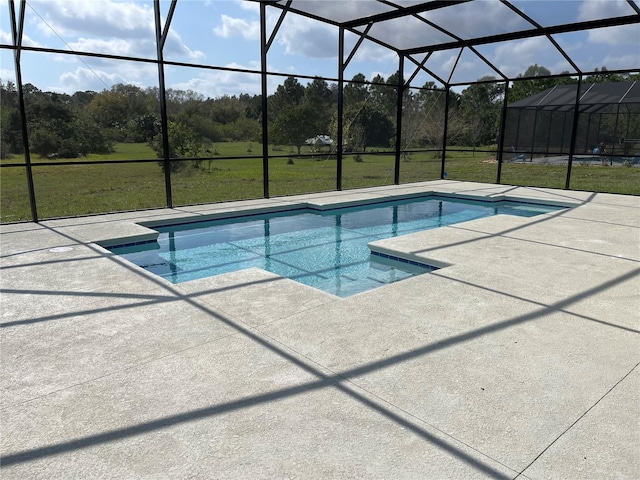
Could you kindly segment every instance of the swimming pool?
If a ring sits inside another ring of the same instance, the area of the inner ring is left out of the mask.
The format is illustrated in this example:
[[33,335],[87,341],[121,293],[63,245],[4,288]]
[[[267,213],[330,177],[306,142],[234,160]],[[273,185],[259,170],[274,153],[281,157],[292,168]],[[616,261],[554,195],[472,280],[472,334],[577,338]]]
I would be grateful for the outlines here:
[[528,217],[565,208],[555,206],[505,201],[479,201],[436,196],[429,196],[372,203],[322,210],[307,206],[267,213],[244,214],[211,220],[154,227],[159,233],[156,241],[107,247],[110,251],[147,270],[173,283],[179,283],[253,267],[260,268],[341,297],[348,296],[434,270],[433,266],[371,252],[368,246],[369,242],[499,214],[515,215]]

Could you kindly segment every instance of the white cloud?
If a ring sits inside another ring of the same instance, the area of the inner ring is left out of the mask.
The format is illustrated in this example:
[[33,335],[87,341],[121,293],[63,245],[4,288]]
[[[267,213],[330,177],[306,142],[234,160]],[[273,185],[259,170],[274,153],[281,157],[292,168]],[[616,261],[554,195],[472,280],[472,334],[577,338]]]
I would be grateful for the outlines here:
[[383,22],[375,26],[371,29],[370,36],[401,49],[410,48],[418,48],[427,45],[441,43],[453,40],[452,37],[432,27],[417,19],[412,17],[405,19],[396,19],[391,21]]
[[[30,36],[23,34],[22,41],[22,46],[39,47],[43,46],[33,39]],[[12,36],[11,33],[1,30],[0,31],[0,43],[13,44]]]
[[[247,93],[251,95],[261,94],[261,80],[260,75],[233,71],[207,71],[201,73],[197,76],[181,82],[172,82],[168,87],[180,90],[190,90],[201,94],[207,97],[214,98],[226,95],[237,95],[241,93]],[[259,66],[244,67],[236,64],[231,64],[226,67],[239,69],[254,68],[259,68]]]
[[457,61],[457,55],[451,55],[446,58],[446,59],[441,65],[441,71],[445,73],[445,79],[448,78]]
[[140,86],[153,85],[158,85],[158,70],[155,64],[125,62],[94,58],[86,59],[74,69],[68,69],[60,74],[53,85],[42,89],[70,93],[77,91],[93,90],[98,91],[109,89],[119,83],[132,84]]
[[0,68],[0,79],[4,84],[8,81],[14,82],[15,84],[15,70],[11,69]]
[[501,33],[515,29],[520,25],[524,25],[524,21],[499,2],[478,1],[464,4],[464,8],[457,6],[427,12],[421,15],[437,25],[460,36],[469,37],[486,36]]
[[640,30],[637,25],[626,25],[606,28],[602,28],[589,31],[588,39],[591,42],[608,45],[624,45],[629,44],[635,46],[638,53],[638,57],[640,57],[640,35]]
[[[339,22],[365,17],[379,13],[393,10],[393,8],[379,2],[355,0],[305,0],[304,2],[300,1],[293,2],[292,7],[319,16],[335,20]],[[276,10],[272,8],[267,10]]]
[[[625,69],[629,68],[629,65],[633,65],[640,66],[640,52],[623,55],[616,55],[615,53],[611,53],[607,55],[603,58],[602,65],[606,66],[610,70],[621,69]],[[596,66],[598,65],[594,65],[594,70]]]
[[234,2],[240,6],[243,10],[246,10],[251,11],[255,13],[259,13],[260,8],[258,2],[249,2],[245,0],[234,0]]
[[397,63],[398,56],[395,52],[379,45],[369,41],[363,42],[354,56],[355,60],[364,62],[368,61],[381,62],[387,62],[385,63],[393,62]]
[[546,37],[537,37],[519,41],[514,41],[503,44],[497,46],[493,55],[492,62],[497,68],[508,76],[513,77],[520,73],[522,73],[531,65],[536,64],[544,66],[546,57],[542,53],[549,49],[549,44]]
[[337,28],[308,18],[290,14],[286,18],[277,34],[276,40],[284,49],[285,53],[295,55],[300,55],[315,58],[330,58],[337,57]]
[[51,36],[72,36],[90,33],[95,36],[109,37],[114,36],[129,38],[138,38],[148,36],[153,37],[155,32],[153,10],[150,6],[136,2],[116,2],[112,0],[89,1],[85,0],[31,0],[28,5],[41,17],[45,20],[46,24],[34,15],[29,16],[32,20],[44,34]]
[[8,44],[12,44],[12,38],[11,34],[2,30],[0,30],[0,42],[3,43]]
[[241,37],[247,40],[259,40],[260,34],[260,26],[258,21],[254,21],[238,18],[233,18],[223,14],[221,17],[221,25],[214,27],[214,33],[220,37],[227,38]]
[[78,67],[74,72],[65,72],[60,76],[58,85],[47,87],[46,90],[72,94],[77,91],[85,91],[90,90],[97,91],[101,91],[119,83],[134,83],[129,79],[117,73],[113,73],[82,67]]
[[[175,31],[170,30],[164,48],[164,54],[165,58],[172,56],[176,56],[193,60],[204,59],[206,55],[200,50],[192,50],[186,45]],[[154,43],[154,50],[155,48],[155,41]]]
[[[625,0],[586,0],[580,6],[578,20],[584,21],[630,15],[634,12]],[[589,41],[600,44],[611,45],[622,45],[629,44],[637,46],[640,42],[640,30],[637,25],[621,26],[597,29],[589,31]]]
[[[327,24],[294,14],[287,14],[283,23],[276,35],[276,42],[283,47],[286,54],[295,55],[300,55],[312,58],[331,58],[337,56],[337,29]],[[236,18],[224,14],[220,17],[221,23],[212,29],[216,35],[226,38],[242,38],[246,40],[259,40],[260,32],[259,21],[246,18]],[[268,24],[275,24],[273,13],[280,13],[271,11],[269,17],[272,21]]]
[[456,67],[456,72],[472,72],[476,70],[479,64],[471,61],[459,61]]
[[155,49],[155,42],[152,40],[142,40],[137,42],[133,42],[123,39],[108,39],[86,38],[80,37],[77,41],[68,43],[69,47],[75,51],[99,52],[100,53],[125,56],[140,55],[147,57],[155,58],[156,54]]
[[[134,1],[118,2],[111,0],[90,1],[84,0],[31,0],[28,4],[38,15],[32,13],[29,17],[41,33],[49,37],[59,37],[74,50],[152,58],[156,57],[154,12],[150,5]],[[164,51],[194,59],[201,58],[205,55],[200,51],[191,49],[186,46],[177,32],[170,27]]]
[[579,21],[587,21],[597,19],[614,17],[632,14],[633,12],[628,4],[625,0],[586,0],[579,6]]
[[450,50],[444,51],[439,51],[432,54],[426,62],[425,67],[441,78],[445,81],[448,80],[452,70],[455,65],[458,58],[459,49],[454,51]]
[[[261,92],[261,78],[259,74],[234,71],[219,71],[210,70],[206,71],[202,71],[196,76],[183,81],[167,81],[167,87],[180,90],[190,90],[201,94],[206,97],[215,98],[226,95],[237,95],[241,93],[246,93],[252,95],[259,95]],[[227,68],[242,70],[259,70],[260,67],[259,62],[251,62],[247,65],[242,65],[235,63],[231,63],[224,66]],[[273,93],[276,89],[278,85],[284,81],[284,77],[269,75],[267,88],[269,93]],[[276,72],[279,71],[269,64],[270,71]]]

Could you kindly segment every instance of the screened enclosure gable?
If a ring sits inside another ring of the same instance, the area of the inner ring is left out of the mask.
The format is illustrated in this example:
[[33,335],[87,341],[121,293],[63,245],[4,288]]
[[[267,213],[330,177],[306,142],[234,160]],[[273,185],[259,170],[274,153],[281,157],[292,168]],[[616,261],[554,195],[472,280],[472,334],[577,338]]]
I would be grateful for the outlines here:
[[539,155],[571,153],[571,133],[577,103],[578,107],[577,127],[573,152],[579,155],[592,155],[596,148],[599,154],[602,149],[610,156],[611,162],[633,155],[634,159],[628,159],[635,164],[640,160],[635,158],[640,141],[640,82],[636,81],[599,83],[581,83],[579,96],[577,94],[578,84],[559,85],[508,105],[505,141],[516,152],[523,149]]
[[[591,111],[604,109],[621,104],[640,104],[640,83],[636,81],[595,83],[588,84],[584,82],[580,87],[579,101],[582,111]],[[509,104],[507,108],[520,109],[532,108],[559,111],[566,110],[573,110],[576,102],[577,83],[569,85],[559,85],[521,100]]]

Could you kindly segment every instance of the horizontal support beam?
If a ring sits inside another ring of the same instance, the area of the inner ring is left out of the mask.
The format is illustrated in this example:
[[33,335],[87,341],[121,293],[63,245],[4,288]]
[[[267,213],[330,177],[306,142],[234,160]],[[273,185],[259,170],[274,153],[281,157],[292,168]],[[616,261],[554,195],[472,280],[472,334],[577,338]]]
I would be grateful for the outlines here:
[[553,26],[506,33],[457,41],[431,45],[402,50],[401,51],[404,55],[418,54],[433,51],[440,51],[502,42],[558,34],[569,33],[579,31],[586,31],[592,29],[627,25],[640,23],[640,15],[628,15],[628,16],[558,25]]

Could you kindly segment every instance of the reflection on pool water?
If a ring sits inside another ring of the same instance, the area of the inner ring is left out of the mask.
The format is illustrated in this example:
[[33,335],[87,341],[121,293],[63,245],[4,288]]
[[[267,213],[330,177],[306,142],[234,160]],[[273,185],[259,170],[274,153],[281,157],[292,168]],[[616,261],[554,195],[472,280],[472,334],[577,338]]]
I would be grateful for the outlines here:
[[558,210],[564,207],[505,201],[490,202],[430,196],[417,198],[380,202],[321,211],[306,207],[272,213],[252,214],[200,222],[154,227],[159,233],[157,241],[109,247],[112,252],[145,269],[174,283],[179,283],[253,267],[260,268],[341,297],[348,296],[433,270],[431,266],[372,253],[368,246],[369,242],[499,214],[517,215],[527,217]]

